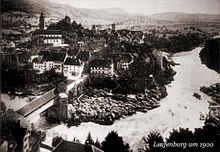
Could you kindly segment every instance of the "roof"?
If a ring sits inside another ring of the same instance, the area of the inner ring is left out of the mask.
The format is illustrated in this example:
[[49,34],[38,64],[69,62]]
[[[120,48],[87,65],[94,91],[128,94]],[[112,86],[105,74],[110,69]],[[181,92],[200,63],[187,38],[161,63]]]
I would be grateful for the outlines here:
[[64,65],[72,65],[81,66],[80,60],[79,59],[67,58],[64,63]]
[[30,58],[31,58],[29,52],[25,51],[20,52],[22,53],[18,53],[18,59],[20,63],[27,63]]
[[80,51],[77,57],[79,59],[81,59],[79,60],[86,62],[84,61],[89,61],[90,56],[90,52],[84,51]]
[[65,56],[66,58],[66,53],[60,52],[47,52],[46,54],[46,51],[44,55],[43,53],[43,56],[42,61],[57,61],[64,62]]
[[89,63],[90,68],[91,67],[110,67],[110,65],[111,61],[109,60],[99,59],[95,59],[93,60]]
[[123,54],[121,56],[121,61],[123,61],[129,63],[132,61],[133,57],[131,54],[127,53]]
[[33,111],[37,109],[51,100],[56,96],[54,93],[54,89],[51,90],[44,94],[40,97],[30,102],[30,103],[18,110],[16,111],[20,114],[24,116],[26,116],[33,112]]
[[35,30],[33,34],[35,35],[38,34],[62,34],[62,31],[60,30],[42,30],[36,29],[38,30]]
[[54,149],[52,152],[103,152],[103,151],[93,146],[79,143],[75,142],[65,141],[67,140],[62,140]]
[[[30,128],[31,125],[30,124],[22,115],[18,113],[11,109],[8,110],[1,116],[0,121],[1,127],[0,127],[1,129],[3,125],[13,124],[15,125],[19,125],[21,129],[22,128]],[[7,127],[12,127],[11,125]],[[20,124],[18,124],[19,122],[20,120]]]
[[78,55],[79,51],[80,50],[75,48],[71,48],[67,51],[69,56],[77,57],[76,56]]
[[33,59],[32,62],[39,63],[40,61],[38,57],[37,57]]

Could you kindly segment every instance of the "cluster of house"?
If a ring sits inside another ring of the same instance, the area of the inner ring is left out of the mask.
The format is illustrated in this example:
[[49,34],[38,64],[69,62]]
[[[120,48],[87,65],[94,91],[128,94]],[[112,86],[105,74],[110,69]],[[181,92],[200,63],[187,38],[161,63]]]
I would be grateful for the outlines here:
[[[42,51],[35,56],[30,56],[27,51],[21,50],[15,50],[8,53],[4,53],[3,57],[6,64],[12,66],[21,67],[22,63],[24,66],[27,62],[32,63],[33,69],[38,71],[40,73],[54,69],[57,73],[62,73],[69,79],[76,79],[82,76],[83,71],[90,72],[90,77],[113,77],[114,73],[114,70],[120,71],[124,71],[128,70],[130,66],[134,61],[134,53],[130,50],[126,50],[123,45],[127,43],[134,45],[136,44],[140,45],[144,43],[145,35],[140,31],[133,31],[125,29],[116,30],[116,26],[113,22],[112,26],[111,33],[104,36],[102,34],[107,32],[105,30],[99,31],[100,35],[97,37],[97,31],[95,24],[92,28],[92,32],[96,35],[96,37],[86,37],[82,40],[70,46],[64,43],[63,35],[61,30],[45,30],[45,17],[44,13],[41,13],[39,21],[39,29],[35,30],[32,35],[32,41],[36,42],[36,44],[41,44],[50,45],[49,49],[43,49],[48,51]],[[103,50],[117,53],[114,58],[103,59],[103,56],[96,56],[96,52],[98,54]],[[157,51],[153,51],[152,54],[155,58],[157,63],[163,68],[163,56]]]
[[[128,53],[120,54],[115,62],[113,60],[109,59],[96,59],[96,58],[90,61],[91,57],[91,53],[90,52],[75,50],[67,49],[67,52],[56,52],[52,50],[50,51],[42,51],[37,57],[33,59],[32,64],[33,62],[33,69],[38,71],[38,73],[42,73],[49,70],[53,69],[58,73],[62,73],[69,79],[76,79],[81,77],[84,70],[85,71],[89,71],[91,77],[97,77],[104,78],[109,77],[109,78],[113,77],[114,73],[114,69],[121,70],[125,71],[129,69],[129,67],[133,62],[134,58],[132,54]],[[68,54],[71,52],[71,55]]]
[[[65,52],[42,51],[39,55],[38,57],[34,58],[32,62],[33,64],[33,69],[38,71],[40,73],[44,73],[42,72],[48,71],[52,69],[59,73],[63,73],[64,75],[65,76],[69,78],[67,79],[75,79],[81,77],[83,70],[84,66],[84,62],[81,61],[78,55],[76,58],[72,56],[68,56],[68,54],[69,53]],[[87,54],[89,53],[88,51]],[[83,53],[85,53],[84,51]]]

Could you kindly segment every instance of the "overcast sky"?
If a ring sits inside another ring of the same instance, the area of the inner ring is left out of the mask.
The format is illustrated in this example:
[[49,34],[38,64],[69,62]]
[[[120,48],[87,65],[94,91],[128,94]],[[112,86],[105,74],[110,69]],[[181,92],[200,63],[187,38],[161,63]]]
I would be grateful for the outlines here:
[[120,8],[128,12],[142,14],[153,14],[163,12],[175,12],[196,13],[201,13],[216,14],[220,14],[220,0],[49,0],[55,2],[64,4],[68,4],[75,7],[86,8],[94,9],[111,8]]

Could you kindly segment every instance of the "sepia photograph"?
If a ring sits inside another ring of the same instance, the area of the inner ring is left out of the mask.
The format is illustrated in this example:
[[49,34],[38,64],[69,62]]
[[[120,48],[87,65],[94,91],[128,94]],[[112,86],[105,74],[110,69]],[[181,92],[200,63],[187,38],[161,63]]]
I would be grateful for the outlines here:
[[1,0],[1,16],[0,91],[0,152],[220,152],[220,19],[220,0],[215,0]]

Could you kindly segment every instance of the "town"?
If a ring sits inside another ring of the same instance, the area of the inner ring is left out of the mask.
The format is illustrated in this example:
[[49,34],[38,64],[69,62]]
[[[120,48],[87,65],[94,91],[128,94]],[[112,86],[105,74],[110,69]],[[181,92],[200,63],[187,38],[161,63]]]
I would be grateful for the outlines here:
[[[160,107],[160,101],[167,96],[167,90],[165,86],[170,84],[174,79],[176,72],[172,68],[180,64],[174,62],[171,58],[174,53],[190,50],[200,45],[208,38],[208,34],[194,27],[184,27],[183,31],[175,30],[170,30],[165,26],[159,27],[149,26],[145,31],[130,29],[118,28],[116,23],[110,24],[108,28],[99,28],[99,26],[94,24],[90,28],[86,28],[80,23],[73,21],[67,15],[62,19],[57,22],[46,25],[46,21],[47,16],[42,11],[39,16],[38,27],[28,35],[18,33],[2,33],[1,40],[1,50],[2,92],[21,97],[34,96],[30,100],[28,104],[20,108],[15,111],[11,109],[8,110],[4,109],[0,113],[3,132],[2,137],[1,150],[10,151],[36,152],[43,148],[54,152],[59,151],[73,149],[87,149],[91,151],[102,151],[99,143],[93,142],[88,135],[88,140],[89,144],[82,144],[78,142],[71,142],[61,139],[61,142],[51,147],[44,143],[46,136],[44,131],[27,122],[32,119],[37,115],[45,117],[47,123],[52,125],[54,124],[65,123],[68,127],[77,126],[84,122],[93,122],[102,125],[111,125],[117,120],[141,112],[145,113],[153,109]],[[210,118],[219,125],[219,113],[213,105],[218,104],[219,95],[210,93],[216,103],[210,102]],[[219,83],[211,86],[212,89],[219,91]],[[201,86],[201,90],[206,93],[211,90]],[[9,123],[13,125],[10,127],[3,125]]]

